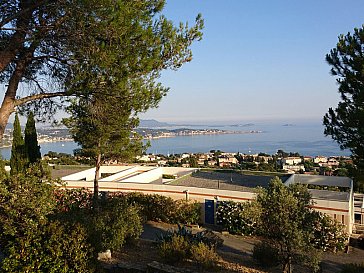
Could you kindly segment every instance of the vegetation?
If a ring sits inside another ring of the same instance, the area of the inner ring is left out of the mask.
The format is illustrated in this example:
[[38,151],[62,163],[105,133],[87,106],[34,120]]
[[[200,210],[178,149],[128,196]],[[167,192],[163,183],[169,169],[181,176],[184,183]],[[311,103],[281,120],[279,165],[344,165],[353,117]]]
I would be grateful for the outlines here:
[[217,208],[216,215],[217,219],[216,220],[218,225],[220,225],[226,230],[233,234],[247,235],[251,235],[256,233],[257,226],[259,218],[260,210],[259,205],[255,202],[250,203],[248,202],[244,203],[240,202],[226,201],[220,201]]
[[157,105],[162,98],[169,90],[157,81],[163,69],[177,69],[184,63],[191,60],[191,52],[189,48],[192,42],[201,38],[201,30],[203,23],[199,15],[196,21],[196,25],[191,28],[183,24],[178,28],[173,26],[172,22],[163,17],[157,17],[162,11],[164,4],[163,0],[153,2],[147,1],[136,2],[120,1],[116,4],[110,0],[103,0],[93,3],[92,12],[87,15],[88,22],[80,21],[75,21],[77,28],[88,29],[82,47],[73,47],[72,50],[79,58],[73,66],[72,77],[67,83],[67,89],[78,96],[67,109],[71,116],[63,122],[69,127],[74,140],[81,146],[81,152],[93,158],[95,162],[94,195],[96,201],[98,196],[98,184],[100,165],[106,160],[117,160],[122,161],[129,160],[145,150],[140,136],[132,130],[139,124],[137,114]]
[[331,74],[337,78],[336,80],[339,86],[339,92],[341,96],[341,100],[336,109],[330,108],[324,117],[323,122],[325,129],[324,133],[331,136],[334,140],[338,142],[341,148],[350,150],[356,167],[355,173],[355,189],[364,193],[364,110],[363,106],[364,86],[364,45],[363,39],[364,31],[364,25],[363,27],[354,29],[354,32],[339,36],[339,40],[335,48],[330,51],[326,56],[326,60],[331,67]]
[[287,187],[277,178],[271,181],[267,190],[262,190],[257,197],[257,201],[261,208],[260,219],[257,232],[263,237],[263,243],[267,245],[277,253],[278,260],[282,267],[283,272],[292,272],[292,265],[296,263],[310,266],[314,269],[318,269],[319,257],[320,251],[337,250],[343,250],[346,240],[346,235],[343,231],[343,227],[327,216],[313,210],[309,207],[312,203],[310,194],[305,186],[298,184],[293,184]]
[[159,221],[169,223],[192,224],[196,224],[200,222],[201,208],[199,203],[182,200],[173,200],[172,198],[156,194],[150,195],[138,193],[131,193],[126,196],[129,204],[136,205],[140,208],[142,214],[146,220]]
[[212,268],[216,266],[219,260],[219,257],[213,247],[200,242],[196,245],[192,245],[190,250],[191,254],[191,259],[204,268],[208,269]]
[[37,134],[35,124],[34,115],[31,111],[28,116],[26,125],[24,133],[24,147],[27,155],[27,159],[29,163],[29,164],[33,164],[37,162],[41,159],[40,146],[38,145]]
[[217,265],[219,258],[216,252],[217,245],[222,244],[221,238],[216,238],[216,235],[212,236],[209,232],[199,232],[194,234],[184,226],[178,226],[178,230],[172,230],[160,235],[160,242],[159,249],[160,255],[164,260],[165,262],[173,264],[180,262],[188,258],[191,259],[204,268],[211,268]]
[[[83,75],[90,72],[86,64],[93,65],[96,58],[92,59],[91,53],[99,56],[100,60],[110,57],[109,65],[116,65],[122,74],[126,73],[125,79],[132,79],[121,83],[124,87],[129,86],[131,98],[134,94],[134,90],[139,84],[132,80],[138,72],[138,77],[145,77],[145,94],[148,94],[148,80],[157,78],[160,70],[170,67],[178,69],[183,63],[191,60],[192,56],[189,46],[201,37],[202,19],[198,17],[196,26],[190,29],[184,24],[177,28],[163,16],[159,16],[164,6],[165,0],[129,2],[131,1],[91,0],[84,1],[72,0],[48,1],[28,1],[12,0],[2,2],[0,16],[0,82],[7,86],[0,112],[2,117],[0,127],[0,139],[1,139],[10,115],[18,106],[33,107],[42,119],[52,116],[58,108],[63,105],[53,98],[74,96],[81,97],[75,85],[82,86]],[[31,92],[22,97],[17,93],[20,83],[29,84]],[[96,81],[107,81],[111,78],[101,80],[99,76]],[[79,73],[78,69],[84,70],[85,74]],[[102,69],[94,72],[101,74]]]
[[13,128],[13,139],[11,153],[10,163],[11,171],[11,175],[14,175],[23,172],[26,167],[26,155],[24,147],[24,141],[21,130],[19,119],[17,114],[16,113]]
[[[79,225],[53,220],[50,217],[55,214],[56,204],[56,200],[53,193],[55,188],[49,179],[47,184],[43,182],[42,171],[35,166],[23,173],[15,174],[8,177],[3,177],[0,183],[0,247],[4,257],[1,267],[2,272],[93,272],[93,260],[92,249],[88,242],[88,238],[83,227]],[[67,236],[63,235],[67,232]]]

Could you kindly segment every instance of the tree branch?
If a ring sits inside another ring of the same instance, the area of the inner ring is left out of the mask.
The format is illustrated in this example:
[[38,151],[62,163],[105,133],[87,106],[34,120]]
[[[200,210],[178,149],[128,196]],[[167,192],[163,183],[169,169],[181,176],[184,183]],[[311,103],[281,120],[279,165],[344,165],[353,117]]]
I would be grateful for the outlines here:
[[67,96],[71,95],[67,92],[56,92],[52,93],[44,93],[36,94],[21,98],[16,100],[15,102],[15,106],[18,106],[29,102],[35,100],[57,97]]

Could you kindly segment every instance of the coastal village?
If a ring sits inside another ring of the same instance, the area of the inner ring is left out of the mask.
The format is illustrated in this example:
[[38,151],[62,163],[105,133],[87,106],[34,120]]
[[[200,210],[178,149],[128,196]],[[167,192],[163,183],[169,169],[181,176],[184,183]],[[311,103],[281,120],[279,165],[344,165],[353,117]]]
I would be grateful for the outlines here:
[[328,157],[319,155],[314,157],[308,156],[302,156],[296,153],[286,153],[280,150],[274,155],[269,155],[264,153],[254,154],[231,153],[213,150],[207,153],[186,153],[174,155],[164,155],[146,154],[136,158],[138,163],[144,164],[150,166],[160,166],[197,167],[237,169],[245,169],[253,171],[275,171],[288,173],[313,174],[342,176],[346,176],[353,163],[351,157],[341,156],[334,156]]

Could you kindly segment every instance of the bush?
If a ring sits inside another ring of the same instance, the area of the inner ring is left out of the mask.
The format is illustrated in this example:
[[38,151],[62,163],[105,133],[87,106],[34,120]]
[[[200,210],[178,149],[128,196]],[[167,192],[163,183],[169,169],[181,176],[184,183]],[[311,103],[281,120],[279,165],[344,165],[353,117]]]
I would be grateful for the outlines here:
[[175,236],[179,236],[184,238],[190,245],[194,244],[203,243],[211,247],[216,248],[217,246],[221,246],[223,242],[223,239],[222,239],[211,231],[204,231],[198,232],[194,234],[192,233],[191,229],[188,228],[184,226],[178,225],[178,229],[174,229],[170,230],[159,235],[159,242],[170,241]]
[[92,205],[92,200],[93,196],[92,192],[86,189],[56,189],[54,193],[56,199],[57,209],[58,212],[65,212],[72,211],[80,209],[91,209]]
[[275,266],[279,264],[278,255],[278,253],[276,249],[271,247],[269,244],[262,242],[255,244],[253,251],[253,258],[257,260],[262,266],[268,267]]
[[97,252],[100,252],[109,249],[113,251],[119,251],[127,240],[139,238],[139,237],[142,232],[142,221],[137,207],[127,204],[125,200],[117,199],[109,199],[100,203],[100,209],[91,211],[91,217],[88,219],[87,215],[84,223],[88,229],[91,241]]
[[191,246],[190,252],[191,254],[191,259],[196,262],[204,268],[208,269],[216,266],[219,259],[219,257],[216,252],[214,248],[205,244],[201,242],[199,243]]
[[159,249],[159,251],[160,255],[165,262],[173,264],[179,262],[183,260],[187,257],[189,246],[188,242],[184,237],[177,235],[173,235],[170,240],[164,241],[160,244]]
[[221,226],[228,231],[233,234],[251,235],[256,233],[256,229],[259,217],[260,212],[260,208],[256,202],[250,203],[247,202],[245,203],[229,201],[223,201],[218,204],[216,215],[217,219],[217,224]]
[[7,242],[4,251],[4,259],[1,266],[2,272],[52,272],[56,273],[67,272],[73,273],[80,272],[94,272],[92,249],[87,242],[87,236],[84,229],[79,225],[65,225],[57,221],[53,221],[40,226],[35,230],[31,228],[23,232],[22,236],[17,236],[14,240]]
[[172,218],[174,206],[174,202],[172,198],[159,195],[155,194],[151,195],[147,195],[139,193],[131,193],[127,195],[127,199],[129,203],[134,204],[140,206],[142,215],[148,220],[156,221],[169,222]]
[[184,200],[176,200],[178,201],[174,201],[174,207],[172,213],[171,218],[169,222],[171,223],[192,224],[196,224],[200,221],[201,211],[201,207],[199,203],[195,202],[191,202]]
[[115,193],[113,198],[127,198],[128,203],[139,206],[142,214],[146,220],[159,221],[169,223],[196,224],[200,221],[200,204],[196,202],[191,202],[183,200],[178,200],[176,201],[169,197],[164,196],[155,194],[151,195],[144,194],[140,193],[130,193],[126,195],[116,195]]

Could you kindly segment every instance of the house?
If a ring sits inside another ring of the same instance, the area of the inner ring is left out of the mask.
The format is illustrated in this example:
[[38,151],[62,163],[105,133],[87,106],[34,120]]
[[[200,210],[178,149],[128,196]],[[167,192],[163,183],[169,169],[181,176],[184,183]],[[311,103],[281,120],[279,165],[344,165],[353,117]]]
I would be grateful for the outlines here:
[[[170,179],[166,182],[163,176],[173,177],[181,181],[190,177],[198,174],[199,169],[195,168],[165,167],[129,166],[121,166],[112,165],[101,167],[100,171],[99,190],[110,192],[140,192],[148,194],[161,194],[176,199],[192,199],[201,203],[202,215],[202,219],[207,223],[214,224],[217,200],[229,200],[237,202],[244,202],[252,200],[256,197],[256,192],[249,188],[249,178],[246,174],[240,178],[245,180],[243,189],[236,190],[232,189],[222,189],[216,186],[224,179],[231,185],[237,178],[240,174],[225,173],[225,179],[221,177],[224,173],[218,172],[219,177],[216,183],[201,184],[201,179],[199,178],[199,186],[179,185],[173,184],[174,179]],[[344,224],[348,233],[357,232],[362,229],[364,230],[364,195],[359,195],[353,193],[353,182],[350,178],[312,175],[293,174],[288,177],[284,184],[288,186],[293,183],[298,183],[307,185],[312,196],[313,203],[312,208],[328,215],[340,222]],[[62,183],[61,187],[68,188],[84,188],[93,189],[93,179],[96,168],[92,168],[81,172],[62,177]],[[210,179],[209,173],[200,172],[206,179]],[[333,188],[338,190],[329,190]]]
[[314,159],[314,163],[318,163],[316,164],[322,163],[326,163],[328,159],[326,158],[328,157],[320,156],[316,156]]
[[281,159],[282,165],[296,165],[302,163],[302,158],[298,157],[286,157],[288,158],[283,158]]

